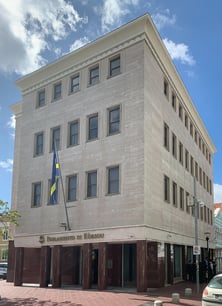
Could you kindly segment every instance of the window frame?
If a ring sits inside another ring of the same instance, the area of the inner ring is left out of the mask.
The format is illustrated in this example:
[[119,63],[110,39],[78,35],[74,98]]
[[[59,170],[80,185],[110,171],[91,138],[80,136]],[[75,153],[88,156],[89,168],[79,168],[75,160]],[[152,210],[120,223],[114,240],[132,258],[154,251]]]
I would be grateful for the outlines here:
[[[121,72],[121,59],[120,54],[117,55],[109,59],[109,77],[113,77],[119,75]],[[111,66],[113,62],[114,64],[114,62],[118,60],[119,61],[119,65],[116,66],[112,68]],[[112,73],[114,72],[112,71],[118,71],[116,72]]]
[[169,132],[169,127],[164,121],[164,136],[163,143],[164,141],[163,145],[164,143],[164,148],[167,149],[168,152],[170,148],[170,142],[169,138],[170,130]]
[[[53,101],[56,101],[62,98],[62,81],[58,82],[53,85]],[[58,93],[57,90],[55,89],[60,88],[60,90]]]
[[[34,136],[34,157],[40,156],[44,154],[44,132],[43,131],[36,133]],[[42,143],[39,144],[38,140],[41,135],[42,139]],[[41,148],[40,150],[38,149]]]
[[[89,115],[87,118],[87,141],[92,141],[97,140],[99,135],[98,136],[99,132],[99,117],[98,113],[96,113]],[[91,122],[90,122],[93,118],[97,118],[97,126],[98,127],[94,128],[89,127],[91,126]],[[94,130],[96,130],[96,136],[91,135],[91,132]]]
[[[42,183],[43,182],[40,181],[32,183],[32,196],[31,207],[34,208],[41,207],[42,203]],[[39,190],[36,189],[39,187]]]
[[164,202],[170,203],[170,178],[166,175],[164,175]]
[[[46,105],[46,93],[45,88],[43,89],[38,91],[37,94],[36,108],[40,108]],[[41,95],[42,94],[43,94],[44,92],[44,97],[42,100]]]
[[[89,79],[88,83],[90,87],[91,86],[98,84],[100,81],[100,68],[99,64],[97,64],[89,68]],[[94,71],[98,71],[98,73],[94,76],[92,75]]]
[[[108,131],[107,135],[110,136],[117,134],[119,134],[121,131],[121,109],[120,105],[116,106],[115,106],[108,109],[107,118],[108,122],[108,126],[107,127]],[[111,113],[117,111],[118,109],[119,116],[119,120],[113,121],[111,121]],[[114,125],[118,124],[118,129],[114,129],[114,131],[111,131],[111,127],[112,125],[116,126]]]
[[[68,132],[67,147],[72,147],[78,145],[79,145],[80,132],[80,128],[79,128],[80,126],[79,119],[75,119],[77,120],[70,121],[68,124]],[[77,124],[77,133],[71,133],[71,127]],[[77,137],[77,141],[76,142],[70,141],[73,139],[75,140]]]
[[[77,174],[74,174],[70,175],[66,177],[67,189],[66,194],[67,202],[72,202],[77,201],[77,197],[78,183],[78,176]],[[72,179],[75,178],[75,186],[72,188],[71,189],[70,182],[71,184],[71,179]],[[74,189],[74,198],[70,196],[73,191]]]
[[[73,94],[79,91],[80,91],[80,73],[78,73],[76,74],[71,76],[70,79],[70,93]],[[77,84],[73,84],[74,79],[75,80],[78,79],[78,83]]]
[[[93,198],[97,198],[98,178],[97,180],[98,171],[96,170],[91,170],[86,173],[86,198],[89,199]],[[90,175],[95,175],[96,182],[93,184],[89,184],[89,178],[92,176]],[[95,186],[95,194],[93,191],[93,186]]]
[[[111,166],[107,167],[107,195],[113,195],[120,194],[120,166],[118,165],[113,165],[115,166]],[[117,177],[118,175],[117,179],[114,180],[114,178],[112,181],[110,175],[112,170],[117,170]],[[113,183],[118,187],[114,190],[116,191],[112,191],[111,184]]]
[[[51,133],[50,137],[51,136],[50,151],[51,153],[54,149],[54,144],[56,141],[56,149],[59,150],[60,150],[61,144],[61,128],[60,126],[56,126],[56,127],[51,128],[51,131],[50,135]],[[58,139],[55,139],[55,137],[56,137],[54,133],[57,131],[58,129],[59,131],[59,135]]]

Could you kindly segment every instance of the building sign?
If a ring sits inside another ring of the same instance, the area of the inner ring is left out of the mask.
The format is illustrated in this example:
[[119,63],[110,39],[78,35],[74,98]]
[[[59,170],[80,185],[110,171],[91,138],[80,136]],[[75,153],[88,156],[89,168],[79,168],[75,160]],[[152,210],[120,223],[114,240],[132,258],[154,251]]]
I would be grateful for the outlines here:
[[62,241],[60,242],[67,241],[73,241],[88,240],[99,239],[103,239],[104,237],[104,233],[90,233],[88,232],[86,233],[74,235],[58,236],[47,236],[41,235],[39,238],[39,242],[42,243],[49,242],[53,242]]
[[193,248],[193,255],[200,255],[200,246],[196,245],[194,245]]

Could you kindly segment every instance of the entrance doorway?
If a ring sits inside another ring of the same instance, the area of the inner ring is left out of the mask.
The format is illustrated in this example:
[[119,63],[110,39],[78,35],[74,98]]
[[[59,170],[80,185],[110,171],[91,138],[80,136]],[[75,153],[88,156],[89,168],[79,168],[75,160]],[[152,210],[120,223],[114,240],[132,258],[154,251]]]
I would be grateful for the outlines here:
[[178,281],[182,279],[182,247],[178,245],[174,245],[174,281]]
[[122,287],[128,287],[135,286],[136,284],[136,245],[134,244],[124,244],[122,247]]
[[92,285],[97,286],[98,284],[98,249],[93,249],[92,252],[92,268],[91,272],[92,278]]

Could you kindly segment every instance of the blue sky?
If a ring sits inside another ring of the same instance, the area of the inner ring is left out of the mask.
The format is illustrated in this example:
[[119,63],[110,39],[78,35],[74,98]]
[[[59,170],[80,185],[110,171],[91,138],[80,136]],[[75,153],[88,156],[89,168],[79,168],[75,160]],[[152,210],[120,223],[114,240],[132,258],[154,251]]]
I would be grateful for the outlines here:
[[15,85],[16,80],[48,63],[53,61],[73,50],[146,13],[150,14],[193,101],[218,151],[214,156],[214,202],[222,202],[222,158],[221,135],[219,127],[222,113],[221,67],[222,39],[221,31],[222,25],[221,13],[222,9],[222,0],[83,0],[6,0],[0,0],[0,137],[1,141],[0,158],[0,199],[11,203],[12,170],[13,164],[13,151],[15,124],[10,106],[20,101],[21,97],[19,90]]

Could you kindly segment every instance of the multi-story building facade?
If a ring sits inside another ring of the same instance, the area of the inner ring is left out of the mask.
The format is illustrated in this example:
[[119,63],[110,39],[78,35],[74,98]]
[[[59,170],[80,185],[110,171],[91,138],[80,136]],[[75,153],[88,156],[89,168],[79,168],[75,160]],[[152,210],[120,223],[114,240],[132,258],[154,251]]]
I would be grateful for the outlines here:
[[[15,250],[15,260],[10,259],[9,278],[17,285],[27,282],[39,283],[43,287],[51,283],[53,287],[59,287],[63,284],[81,284],[84,289],[96,285],[100,290],[112,286],[136,286],[139,292],[149,287],[163,286],[185,278],[185,262],[193,257],[194,234],[193,195],[205,202],[204,207],[198,204],[198,243],[203,251],[206,247],[204,234],[209,228],[213,231],[212,160],[215,148],[159,36],[150,17],[145,15],[17,81],[24,99],[12,107],[16,117],[16,127],[12,203],[21,215],[20,225],[14,233],[14,246],[10,243],[10,251]],[[54,142],[57,146],[61,173],[58,188],[58,202],[50,206],[50,184]],[[194,176],[197,186],[194,192]],[[10,274],[14,266],[16,274]]]

